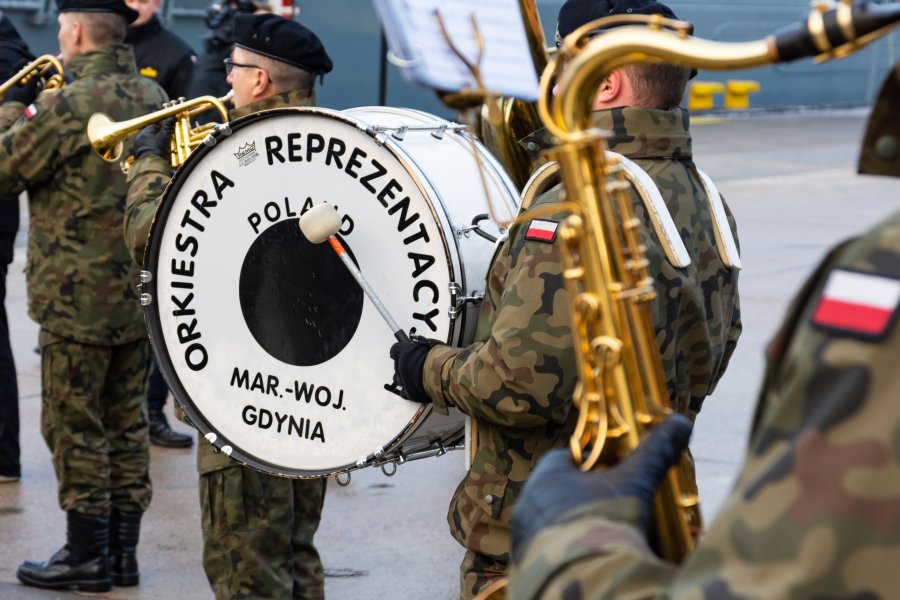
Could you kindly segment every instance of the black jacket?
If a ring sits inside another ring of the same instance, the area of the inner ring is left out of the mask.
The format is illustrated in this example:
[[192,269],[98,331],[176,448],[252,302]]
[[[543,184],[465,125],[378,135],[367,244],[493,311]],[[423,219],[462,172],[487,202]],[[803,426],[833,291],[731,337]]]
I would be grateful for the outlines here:
[[163,27],[155,14],[148,22],[128,29],[125,42],[133,46],[139,74],[155,79],[171,98],[188,97],[190,83],[197,58],[191,46],[180,37]]
[[[9,19],[0,12],[0,83],[4,82],[12,76],[17,68],[20,68],[34,57]],[[19,210],[18,197],[12,198],[0,198],[0,233],[11,233],[17,231],[19,223]],[[12,248],[5,244],[0,249],[0,262],[9,263],[12,257]]]

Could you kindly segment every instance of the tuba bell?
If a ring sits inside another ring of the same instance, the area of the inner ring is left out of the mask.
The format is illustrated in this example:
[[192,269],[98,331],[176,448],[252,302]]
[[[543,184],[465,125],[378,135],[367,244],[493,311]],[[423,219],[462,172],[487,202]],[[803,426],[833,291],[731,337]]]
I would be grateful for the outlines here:
[[104,113],[96,113],[90,117],[86,131],[87,136],[93,149],[106,161],[113,162],[120,160],[124,152],[124,141],[147,126],[169,118],[174,118],[175,122],[170,149],[170,163],[173,168],[180,166],[195,148],[201,144],[205,137],[218,128],[225,126],[214,123],[192,126],[189,119],[208,110],[216,110],[224,124],[228,123],[228,110],[225,104],[231,100],[232,92],[221,98],[210,96],[202,96],[188,100],[180,99],[165,104],[162,109],[133,119],[117,122]]
[[[63,68],[59,57],[47,54],[38,57],[23,67],[0,86],[0,98],[2,98],[13,85],[25,85],[34,77],[44,78],[44,83],[40,94],[63,87],[64,83]],[[52,68],[55,72],[48,75]]]

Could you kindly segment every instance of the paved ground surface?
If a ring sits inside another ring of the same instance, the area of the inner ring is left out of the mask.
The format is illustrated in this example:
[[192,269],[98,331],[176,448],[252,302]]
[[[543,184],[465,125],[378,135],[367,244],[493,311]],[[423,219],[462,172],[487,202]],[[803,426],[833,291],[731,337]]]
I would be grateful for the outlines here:
[[[728,491],[744,452],[747,428],[763,366],[762,351],[792,295],[829,246],[899,208],[900,181],[855,176],[855,164],[865,116],[863,111],[826,113],[760,115],[695,126],[695,148],[701,167],[716,179],[738,219],[744,265],[741,281],[745,331],[727,374],[701,416],[693,440],[705,515],[712,519]],[[461,452],[403,465],[392,479],[375,470],[355,473],[349,488],[330,484],[318,543],[326,569],[326,595],[338,599],[400,598],[413,600],[454,599],[461,551],[447,534],[445,515],[448,499],[464,471]],[[55,483],[47,451],[39,433],[39,364],[34,349],[38,329],[26,316],[24,305],[24,250],[20,248],[9,277],[7,302],[19,378],[23,450],[23,478],[20,483],[0,485],[0,599],[42,599],[75,597],[23,588],[15,584],[15,568],[24,559],[46,559],[64,540],[64,515],[56,506]],[[154,499],[146,518],[139,553],[143,585],[135,589],[119,589],[96,597],[119,599],[211,599],[200,561],[200,534],[193,450],[152,449]]]

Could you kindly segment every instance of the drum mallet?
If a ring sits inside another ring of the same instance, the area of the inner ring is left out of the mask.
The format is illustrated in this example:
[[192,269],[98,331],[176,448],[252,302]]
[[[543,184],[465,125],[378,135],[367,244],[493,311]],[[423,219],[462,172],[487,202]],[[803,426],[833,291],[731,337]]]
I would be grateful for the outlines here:
[[299,218],[299,226],[305,237],[314,244],[319,244],[327,240],[335,252],[371,301],[392,330],[395,338],[399,341],[409,341],[408,335],[402,330],[348,255],[342,244],[335,236],[341,226],[341,220],[336,211],[332,206],[326,203],[322,203],[312,207]]

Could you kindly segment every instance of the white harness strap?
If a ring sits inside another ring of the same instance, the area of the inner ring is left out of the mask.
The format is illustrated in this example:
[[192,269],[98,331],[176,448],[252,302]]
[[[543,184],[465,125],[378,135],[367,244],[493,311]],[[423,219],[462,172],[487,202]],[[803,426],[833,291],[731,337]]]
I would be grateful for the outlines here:
[[668,260],[674,266],[680,268],[687,267],[691,262],[690,256],[667,207],[657,187],[650,176],[644,170],[631,160],[615,152],[606,151],[607,158],[620,164],[627,178],[639,193],[648,211],[653,228]]
[[696,168],[705,189],[711,214],[717,248],[722,261],[728,269],[739,270],[743,267],[737,246],[725,210],[721,197],[714,183],[706,173]]

